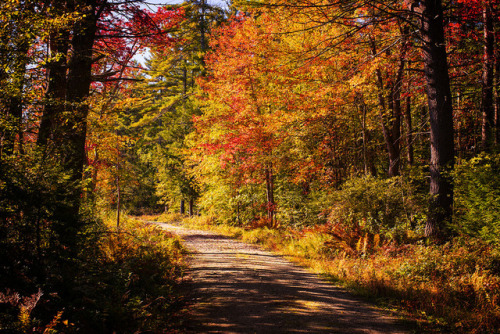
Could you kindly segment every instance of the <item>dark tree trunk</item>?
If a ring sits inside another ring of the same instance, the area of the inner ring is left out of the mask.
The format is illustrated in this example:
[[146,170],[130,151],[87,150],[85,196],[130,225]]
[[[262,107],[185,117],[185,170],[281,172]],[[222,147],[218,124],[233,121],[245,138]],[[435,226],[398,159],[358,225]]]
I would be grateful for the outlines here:
[[81,227],[80,221],[80,208],[82,203],[83,193],[81,182],[83,175],[83,171],[86,160],[85,146],[87,127],[87,119],[89,108],[87,99],[90,93],[90,87],[92,79],[93,47],[95,40],[98,15],[96,9],[96,0],[86,0],[84,6],[76,9],[81,11],[84,15],[74,24],[71,42],[71,55],[68,62],[66,85],[66,95],[63,121],[56,125],[58,134],[60,130],[57,140],[58,149],[61,154],[63,167],[70,176],[69,190],[65,206],[58,209],[62,220],[66,222],[59,233],[62,244],[67,245],[69,250],[74,250],[78,232]]
[[[495,36],[495,45],[494,43],[495,51],[495,85],[496,89],[494,90],[495,94],[495,124],[494,135],[495,145],[500,145],[500,57],[499,38],[497,33]],[[492,27],[495,29],[495,26]]]
[[498,145],[500,144],[500,50],[498,47],[498,39],[496,42],[497,45],[495,61],[495,87],[496,85],[495,94],[495,131],[494,129],[495,144]]
[[401,98],[402,80],[405,61],[404,59],[405,55],[404,48],[400,57],[400,63],[396,79],[394,86],[391,90],[391,98],[392,102],[391,106],[392,114],[390,140],[391,144],[389,149],[390,163],[388,174],[391,177],[396,176],[400,174],[401,156],[401,144],[400,140],[401,136],[401,117],[402,113],[401,108]]
[[191,197],[189,200],[189,216],[192,217],[194,216],[194,201]]
[[362,131],[363,159],[364,170],[365,176],[369,174],[368,162],[367,143],[368,138],[366,126],[366,121],[367,107],[363,100],[361,104],[362,118],[361,123],[362,127]]
[[204,76],[206,72],[205,67],[205,62],[204,55],[203,55],[208,49],[207,34],[207,30],[206,13],[207,7],[206,0],[200,0],[200,13],[198,22],[198,26],[200,34],[200,50],[202,53],[201,61],[202,67],[202,73],[200,73]]
[[69,31],[57,31],[51,33],[49,37],[50,60],[47,65],[48,75],[48,84],[45,96],[45,104],[40,125],[37,142],[40,145],[45,147],[50,139],[56,144],[60,144],[63,138],[56,134],[61,124],[64,113],[66,95],[67,81],[66,73],[67,69],[67,57],[69,46]]
[[493,96],[494,54],[494,43],[493,20],[492,10],[490,1],[485,1],[483,9],[483,25],[484,47],[482,78],[482,101],[481,105],[482,111],[481,146],[483,150],[489,150],[494,142],[494,133],[495,123]]
[[116,228],[118,232],[120,230],[120,226],[121,206],[121,193],[120,182],[119,169],[119,165],[117,165],[117,169],[116,182],[116,189],[117,193],[116,194],[117,198],[116,207]]
[[267,168],[266,167],[265,174],[266,183],[267,205],[267,214],[269,222],[273,227],[274,225],[275,221],[275,212],[274,189],[274,178],[272,170],[272,166]]
[[376,168],[375,168],[373,152],[369,149],[368,144],[371,138],[370,132],[366,126],[367,110],[367,106],[362,95],[360,93],[360,100],[359,102],[361,110],[362,141],[363,159],[364,174],[370,174],[375,177],[376,173]]
[[185,200],[183,199],[181,199],[180,204],[180,212],[181,214],[185,214]]
[[[380,118],[381,125],[389,159],[388,176],[393,177],[399,175],[400,171],[400,156],[401,152],[400,147],[401,123],[401,109],[400,96],[402,76],[404,68],[405,48],[403,48],[400,57],[400,63],[394,85],[390,88],[389,101],[386,101],[384,94],[384,82],[381,70],[377,68],[376,73],[378,88],[378,96],[379,104],[381,109]],[[375,57],[377,51],[374,38],[371,39],[372,53]],[[387,106],[391,112],[389,121],[386,118]]]
[[453,115],[449,76],[444,34],[442,4],[440,0],[425,0],[419,2],[415,2],[410,6],[420,15],[421,29],[421,35],[423,42],[424,73],[426,81],[426,87],[430,120],[430,139],[431,147],[430,170],[430,193],[432,197],[429,209],[428,218],[425,230],[426,236],[432,239],[439,240],[447,237],[446,232],[446,223],[452,221],[453,187],[449,173],[453,169],[454,159],[454,142]]
[[95,5],[95,1],[90,1],[91,9],[87,11],[85,17],[79,21],[74,29],[74,34],[72,40],[72,55],[68,64],[67,98],[72,114],[65,128],[64,134],[67,135],[68,153],[65,157],[65,164],[71,172],[73,180],[78,181],[82,179],[83,168],[85,164],[85,145],[87,126],[87,119],[89,108],[86,100],[89,96],[90,87],[92,80],[91,69],[93,61],[93,47],[95,39],[97,20]]
[[406,135],[407,155],[408,163],[411,167],[412,166],[414,162],[413,136],[412,118],[411,113],[411,99],[408,95],[408,97],[406,97],[405,117],[406,125]]

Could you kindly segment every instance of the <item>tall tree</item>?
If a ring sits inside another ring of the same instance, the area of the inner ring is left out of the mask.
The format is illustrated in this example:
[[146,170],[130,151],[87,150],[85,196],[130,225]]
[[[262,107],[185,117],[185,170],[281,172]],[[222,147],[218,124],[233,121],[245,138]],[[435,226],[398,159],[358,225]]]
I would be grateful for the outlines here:
[[430,135],[431,149],[430,172],[430,188],[431,200],[426,228],[426,236],[433,238],[441,238],[445,236],[446,223],[452,222],[453,188],[450,172],[454,163],[454,145],[453,112],[444,30],[443,10],[441,0],[427,0],[415,2],[411,1],[408,5],[411,12],[417,14],[420,22],[420,32],[423,43],[424,72],[426,81],[426,88],[430,120]]
[[482,99],[481,103],[482,115],[482,121],[481,144],[484,150],[491,148],[495,141],[495,120],[493,94],[494,72],[494,23],[493,6],[491,1],[487,0],[482,1],[482,18],[483,28],[484,50],[483,56],[482,83]]
[[197,78],[205,74],[205,55],[208,49],[208,38],[211,27],[216,26],[226,18],[224,12],[220,7],[208,5],[206,1],[186,1],[176,7],[184,13],[184,19],[169,35],[177,42],[167,46],[157,45],[151,47],[149,59],[146,63],[146,77],[144,82],[136,85],[138,102],[138,108],[133,112],[140,117],[130,124],[130,131],[137,133],[140,138],[137,148],[142,159],[157,170],[157,194],[166,207],[175,208],[185,213],[185,202],[189,203],[189,211],[193,214],[195,201],[199,195],[195,180],[189,173],[190,167],[185,157],[187,147],[186,138],[193,129],[192,118],[200,113],[195,94]]
[[[315,21],[317,30],[326,24],[348,24],[351,28],[350,35],[390,19],[399,18],[408,21],[408,14],[418,19],[417,27],[422,41],[422,52],[430,121],[431,160],[430,165],[430,191],[432,198],[429,209],[428,222],[426,228],[426,235],[433,238],[443,236],[446,222],[452,219],[453,187],[449,175],[454,163],[454,144],[453,113],[444,30],[444,22],[442,2],[438,0],[419,1],[407,0],[403,2],[407,7],[406,11],[402,10],[403,3],[399,1],[384,5],[376,1],[312,1],[302,4],[293,3],[285,0],[259,2],[268,8],[283,7],[289,8],[297,14],[307,16],[314,12],[321,14],[321,19]],[[331,36],[333,40],[343,40],[346,35]]]
[[27,67],[32,61],[33,56],[28,53],[35,42],[36,35],[42,33],[42,27],[48,20],[40,16],[36,9],[36,1],[27,1],[5,2],[0,5],[0,23],[2,27],[0,31],[0,115],[0,157],[13,154],[17,142],[19,151],[22,151],[23,143],[22,115],[27,97],[26,87],[30,84],[26,82],[27,74]]

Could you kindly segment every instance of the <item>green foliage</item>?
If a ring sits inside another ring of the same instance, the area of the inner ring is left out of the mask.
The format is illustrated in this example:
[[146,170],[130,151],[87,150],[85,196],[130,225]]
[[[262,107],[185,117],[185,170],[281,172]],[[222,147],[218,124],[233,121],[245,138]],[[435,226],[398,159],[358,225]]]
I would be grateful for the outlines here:
[[249,184],[240,186],[237,190],[234,190],[231,184],[226,183],[225,180],[214,177],[210,183],[205,188],[199,201],[200,206],[204,213],[216,219],[219,223],[223,223],[240,226],[247,225],[260,219],[265,213],[265,208],[262,207],[262,199],[265,195],[264,190],[260,185]]
[[392,239],[398,239],[408,229],[421,223],[423,210],[422,203],[417,196],[412,194],[410,184],[401,177],[396,177],[385,180],[366,175],[348,180],[341,189],[333,194],[334,205],[328,218],[330,222],[343,225],[347,229],[359,225],[363,231],[373,234],[381,234]]
[[70,258],[75,256],[84,238],[80,233],[84,225],[84,221],[73,221],[70,213],[73,206],[71,199],[74,191],[78,186],[69,181],[69,177],[55,159],[43,158],[41,153],[37,151],[31,151],[24,156],[6,157],[0,161],[0,242],[2,244],[0,260],[4,269],[0,274],[0,280],[6,283],[7,287],[16,288],[39,283],[38,280],[46,276],[50,270],[58,271],[68,262]]
[[455,191],[455,218],[456,222],[453,227],[460,232],[475,236],[481,237],[482,239],[496,244],[500,243],[500,154],[487,154],[483,153],[476,157],[458,164],[454,173]]
[[295,227],[316,225],[326,222],[326,203],[328,203],[328,197],[325,189],[316,189],[308,184],[298,185],[291,183],[286,180],[278,180],[276,188],[276,201],[278,205],[277,215],[277,219],[282,226],[295,226]]
[[140,161],[155,169],[154,178],[155,196],[160,203],[171,208],[176,207],[180,200],[196,200],[199,196],[199,190],[194,179],[190,174],[191,167],[186,160],[186,138],[193,130],[192,118],[200,113],[195,95],[197,88],[196,79],[204,74],[204,57],[208,47],[208,37],[210,29],[224,19],[223,9],[191,0],[181,3],[186,17],[177,28],[169,33],[172,38],[180,41],[167,48],[161,47],[151,48],[151,55],[146,64],[147,70],[142,82],[135,87],[135,94],[139,102],[124,115],[124,124],[127,131],[138,139],[135,149]]

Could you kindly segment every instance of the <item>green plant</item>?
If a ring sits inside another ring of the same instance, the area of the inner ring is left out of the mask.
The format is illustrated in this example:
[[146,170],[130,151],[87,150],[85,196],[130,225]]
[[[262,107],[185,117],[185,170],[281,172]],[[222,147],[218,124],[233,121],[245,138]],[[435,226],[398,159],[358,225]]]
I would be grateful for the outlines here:
[[500,154],[489,154],[483,153],[478,156],[469,160],[463,161],[457,165],[454,172],[455,190],[455,224],[451,227],[462,233],[479,237],[486,241],[498,244],[500,241]]
[[423,207],[420,200],[411,192],[410,184],[401,177],[395,177],[385,180],[366,175],[348,180],[340,190],[335,192],[333,196],[333,207],[328,218],[329,222],[343,226],[348,229],[359,226],[361,233],[380,234],[389,239],[401,239],[405,235],[407,230],[418,225],[419,219],[422,215]]

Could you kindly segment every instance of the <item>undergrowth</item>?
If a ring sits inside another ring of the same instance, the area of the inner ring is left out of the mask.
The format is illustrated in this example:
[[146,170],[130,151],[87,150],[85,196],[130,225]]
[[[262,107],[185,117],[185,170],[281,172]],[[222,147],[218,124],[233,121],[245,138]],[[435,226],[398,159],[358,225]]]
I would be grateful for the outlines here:
[[[214,220],[208,217],[189,218],[182,221],[194,228],[210,229],[222,234],[248,242],[260,244],[318,272],[389,309],[394,309],[403,313],[406,318],[416,320],[420,325],[419,331],[429,332],[480,333],[497,333],[500,326],[500,254],[497,249],[478,239],[457,238],[445,245],[433,246],[425,244],[421,241],[399,244],[392,240],[383,241],[375,237],[361,236],[351,237],[357,242],[340,240],[335,226],[327,224],[312,228],[296,229],[289,228],[273,229],[266,227],[248,228],[216,224]],[[159,216],[160,221],[172,220],[179,221],[179,217],[167,216]]]
[[25,295],[13,290],[0,290],[0,332],[19,333],[105,333],[175,332],[174,317],[181,304],[176,288],[182,276],[184,268],[183,255],[184,251],[178,239],[172,235],[156,227],[125,218],[117,232],[110,219],[105,219],[105,224],[98,230],[91,232],[98,235],[82,254],[78,264],[78,269],[71,282],[67,282],[64,289],[57,285],[57,278],[50,280],[33,294]]

